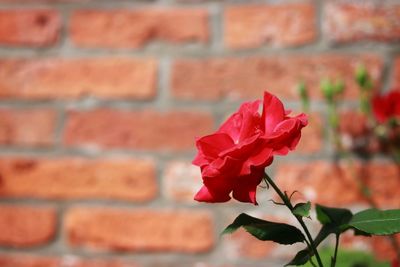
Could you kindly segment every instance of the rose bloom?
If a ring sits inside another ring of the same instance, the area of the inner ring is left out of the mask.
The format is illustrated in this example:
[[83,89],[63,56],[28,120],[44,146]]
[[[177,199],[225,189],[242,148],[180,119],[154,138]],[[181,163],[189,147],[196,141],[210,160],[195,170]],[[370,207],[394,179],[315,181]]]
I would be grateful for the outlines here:
[[290,112],[284,109],[282,102],[276,97],[265,91],[262,106],[262,114],[258,113],[261,100],[243,103],[238,111],[229,117],[215,133],[197,139],[196,144],[199,152],[192,163],[200,167],[204,185],[195,196],[195,200],[203,202],[225,202],[231,199],[230,193],[238,201],[257,204],[256,199],[256,189],[262,180],[265,168],[272,163],[274,155],[284,155],[295,148],[301,138],[301,129],[307,125],[307,118],[304,113],[294,117],[288,116]]
[[388,121],[389,119],[394,118],[400,118],[400,88],[396,89],[398,90],[393,90],[388,93],[385,95],[378,95],[374,96],[372,100],[372,104],[373,112],[374,116],[379,123],[384,123]]
[[395,259],[395,260],[392,261],[392,267],[400,267],[399,261]]

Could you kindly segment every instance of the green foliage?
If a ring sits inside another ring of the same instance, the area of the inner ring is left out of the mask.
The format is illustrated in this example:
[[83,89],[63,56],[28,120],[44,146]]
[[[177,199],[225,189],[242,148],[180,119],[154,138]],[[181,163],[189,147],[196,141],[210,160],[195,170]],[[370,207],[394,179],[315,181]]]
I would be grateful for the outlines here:
[[372,81],[368,72],[365,66],[363,65],[359,65],[356,70],[355,79],[360,88],[364,90],[370,90],[373,86]]
[[[320,231],[313,241],[316,247],[331,234],[339,234],[348,229],[348,223],[351,219],[353,215],[350,210],[346,209],[334,208],[327,207],[320,205],[316,205],[317,218],[322,225],[323,225]],[[287,266],[292,265],[302,265],[307,262],[314,255],[310,249],[305,249],[298,252],[296,255]]]
[[255,218],[246,214],[242,213],[235,219],[233,223],[228,226],[223,232],[222,234],[231,233],[242,227],[248,232],[258,239],[264,241],[273,241],[277,243],[287,245],[296,243],[300,242],[304,242],[305,238],[301,231],[297,228],[293,226],[287,224],[279,223],[272,222]]
[[299,251],[291,261],[284,266],[300,266],[306,264],[310,259],[313,256],[311,251],[309,249],[306,249]]
[[400,232],[400,210],[387,210],[369,209],[360,212],[354,215],[352,219],[349,223],[349,225],[361,231],[365,232],[369,234],[378,235],[387,235],[394,234]]
[[325,98],[328,103],[333,103],[337,96],[338,96],[344,92],[345,86],[343,81],[342,80],[338,80],[334,82],[328,79],[323,79],[321,82],[320,87],[323,94]]
[[[381,262],[375,259],[372,255],[365,252],[359,251],[343,250],[339,250],[339,253],[336,264],[336,267],[390,267],[390,264],[385,262]],[[333,249],[321,249],[320,253],[324,266],[330,266],[331,255],[333,255]],[[302,266],[306,267],[312,267],[312,263],[308,263]]]
[[293,211],[292,211],[294,215],[295,215],[303,217],[308,217],[310,214],[311,206],[311,202],[308,201],[307,203],[299,203],[295,205]]
[[342,226],[346,224],[350,221],[353,216],[351,211],[347,209],[337,208],[333,208],[320,205],[317,204],[316,207],[317,217],[321,224],[325,225],[328,224],[332,224],[338,227]]
[[335,94],[334,86],[329,79],[325,79],[321,81],[320,87],[322,92],[324,96],[327,101],[328,102],[332,102]]

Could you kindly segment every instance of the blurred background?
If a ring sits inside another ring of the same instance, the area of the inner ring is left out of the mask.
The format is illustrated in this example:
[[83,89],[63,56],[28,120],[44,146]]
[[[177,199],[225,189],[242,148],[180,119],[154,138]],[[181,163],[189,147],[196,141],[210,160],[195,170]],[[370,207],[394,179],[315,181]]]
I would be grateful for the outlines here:
[[[211,132],[245,100],[261,98],[264,90],[274,93],[296,113],[302,111],[296,86],[302,81],[308,86],[311,101],[310,122],[296,151],[284,158],[277,158],[268,171],[282,187],[299,190],[302,197],[326,205],[338,205],[358,209],[366,206],[345,166],[339,172],[332,162],[332,148],[326,132],[327,120],[319,85],[321,78],[343,79],[346,87],[342,104],[341,126],[356,132],[360,121],[352,114],[359,95],[354,76],[357,65],[365,65],[377,90],[386,90],[400,85],[400,1],[306,1],[251,0],[247,1],[165,0],[0,0],[0,266],[13,267],[164,267],[281,266],[291,258],[299,247],[290,247],[261,242],[241,231],[221,238],[218,234],[241,212],[285,222],[293,222],[284,209],[276,208],[269,200],[274,196],[263,187],[258,194],[259,206],[234,202],[211,205],[194,202],[193,196],[201,186],[200,171],[190,164],[195,153],[194,138]],[[366,169],[374,186],[374,196],[382,208],[400,207],[400,176],[398,167],[382,156],[368,164]],[[390,261],[394,255],[386,238],[354,238],[349,235],[341,239],[345,249],[359,252],[344,252],[345,263],[353,261],[360,266],[381,266],[372,259]],[[307,222],[318,231],[314,219]]]

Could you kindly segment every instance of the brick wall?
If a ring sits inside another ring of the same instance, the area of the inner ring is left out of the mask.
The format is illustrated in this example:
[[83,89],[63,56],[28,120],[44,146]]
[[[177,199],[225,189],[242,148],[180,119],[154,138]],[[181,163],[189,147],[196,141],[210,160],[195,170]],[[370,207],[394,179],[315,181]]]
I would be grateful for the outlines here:
[[[142,0],[0,0],[0,266],[15,267],[152,266],[156,267],[281,266],[294,251],[255,240],[242,232],[221,239],[218,234],[240,211],[284,221],[292,221],[281,208],[271,212],[270,193],[260,189],[260,207],[232,202],[218,205],[197,204],[191,199],[201,183],[198,170],[190,165],[194,152],[194,137],[209,133],[244,100],[261,97],[263,89],[267,89],[282,98],[289,107],[300,110],[295,84],[302,80],[309,86],[312,103],[311,121],[296,153],[274,162],[271,173],[283,187],[293,191],[293,184],[307,198],[329,205],[336,202],[351,207],[366,205],[355,191],[355,182],[346,166],[332,166],[329,142],[323,138],[326,120],[318,85],[322,77],[343,78],[346,83],[345,107],[355,106],[358,92],[352,74],[359,63],[367,66],[377,87],[384,90],[400,83],[400,1],[260,1]],[[384,207],[400,207],[399,170],[383,158],[365,167],[378,202]],[[350,246],[377,252],[382,257],[391,257],[385,239],[349,239],[343,241]],[[355,119],[345,112],[342,120],[352,125]]]

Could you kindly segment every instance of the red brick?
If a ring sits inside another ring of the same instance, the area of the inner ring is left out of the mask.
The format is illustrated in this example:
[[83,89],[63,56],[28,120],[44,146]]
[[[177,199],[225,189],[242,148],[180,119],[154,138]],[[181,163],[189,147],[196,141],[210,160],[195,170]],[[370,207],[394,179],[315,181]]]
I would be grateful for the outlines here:
[[392,86],[395,87],[400,87],[400,57],[397,57],[394,62],[393,73],[392,82]]
[[115,148],[166,151],[174,150],[181,151],[195,148],[194,144],[196,136],[200,136],[211,131],[213,124],[213,120],[211,116],[206,113],[182,111],[158,112],[149,110],[139,111],[128,111],[105,109],[98,109],[89,111],[69,111],[64,140],[67,146],[97,146],[107,148]]
[[327,4],[325,12],[325,34],[328,38],[337,42],[347,42],[363,40],[380,41],[396,41],[400,39],[400,24],[398,23],[400,19],[400,5],[396,4],[383,4],[375,5],[371,3],[362,3],[357,4],[349,3],[342,3],[332,2]]
[[46,244],[52,240],[55,234],[56,222],[56,215],[54,209],[47,207],[17,206],[13,205],[0,206],[0,230],[0,245],[16,247],[32,247]]
[[327,162],[318,161],[307,163],[286,163],[278,165],[278,170],[276,176],[277,181],[283,190],[292,191],[297,190],[306,198],[320,204],[328,205],[348,205],[366,203],[364,198],[360,192],[359,186],[360,180],[370,188],[373,199],[379,207],[384,208],[396,207],[400,206],[400,198],[397,191],[400,186],[400,171],[397,166],[389,163],[370,163],[363,165],[358,163],[351,166],[346,163],[338,165],[334,165]]
[[367,119],[365,115],[363,113],[351,111],[345,111],[340,114],[340,121],[339,130],[343,133],[348,135],[354,138],[361,137],[368,133],[368,128]]
[[212,220],[209,214],[205,212],[195,211],[172,211],[140,210],[101,208],[77,207],[70,210],[67,214],[65,224],[65,229],[69,243],[73,246],[79,246],[120,251],[172,251],[189,252],[193,253],[198,252],[204,252],[210,250],[213,245],[213,225]]
[[0,255],[0,266],[5,267],[138,267],[139,265],[129,262],[123,262],[119,260],[106,260],[84,259],[73,256],[53,257],[39,256],[17,253],[19,254]]
[[[251,235],[243,229],[240,229],[232,234],[223,236],[222,241],[222,248],[227,256],[229,260],[236,261],[241,259],[252,260],[274,260],[276,261],[284,259],[287,261],[296,254],[297,251],[300,250],[298,246],[294,245],[290,246],[284,246],[268,241],[260,241]],[[296,222],[286,217],[286,215],[290,216],[290,213],[285,213],[284,217],[280,215],[271,215],[271,211],[267,216],[264,214],[259,214],[259,210],[255,215],[253,211],[248,212],[244,212],[258,218],[276,222],[293,224]],[[227,225],[231,223],[238,214],[234,214],[226,224]]]
[[366,156],[375,154],[381,152],[383,148],[382,144],[376,136],[371,136],[367,118],[364,114],[358,111],[345,111],[340,113],[340,122],[339,129],[341,133],[341,138],[344,149],[352,151],[356,153],[361,154]]
[[150,59],[139,59],[115,57],[101,58],[90,58],[68,59],[55,58],[35,59],[0,59],[0,98],[37,99],[63,99],[84,97],[88,95],[101,98],[114,99],[119,98],[128,99],[138,99],[142,100],[154,97],[156,89],[157,66],[155,61]]
[[61,267],[59,263],[61,263],[56,258],[42,257],[37,256],[19,255],[21,254],[10,255],[2,254],[4,255],[0,255],[0,266],[5,267]]
[[15,110],[2,108],[0,111],[0,144],[3,145],[32,146],[47,146],[54,143],[54,138],[56,122],[56,115],[53,110],[45,109],[29,109]]
[[209,33],[208,26],[208,15],[206,10],[202,9],[156,9],[128,10],[80,10],[73,13],[70,26],[71,37],[74,44],[78,46],[87,47],[131,48],[139,48],[151,42],[160,40],[166,42],[177,43],[198,42],[203,43],[207,42]]
[[364,166],[363,177],[371,190],[371,193],[375,201],[379,207],[384,208],[396,208],[400,207],[400,196],[398,190],[400,187],[400,167],[393,164],[387,163],[375,163]]
[[163,188],[165,196],[169,199],[174,201],[187,203],[196,204],[193,199],[195,195],[202,185],[202,180],[200,170],[200,168],[191,164],[190,162],[184,161],[173,161],[168,163],[168,164],[163,175]]
[[239,5],[226,8],[224,16],[224,39],[225,45],[231,48],[248,48],[257,47],[267,43],[279,46],[296,46],[305,44],[314,41],[316,37],[316,33],[315,10],[312,4],[308,3],[295,3],[291,4],[259,5]]
[[[392,246],[392,242],[389,238],[388,236],[373,236],[371,241],[372,245],[372,250],[377,257],[384,260],[390,260],[390,261],[395,258],[397,254],[396,253]],[[398,244],[400,244],[400,234],[396,234],[395,237],[397,241]]]
[[359,89],[354,80],[354,74],[356,67],[360,64],[366,65],[378,87],[382,74],[383,63],[381,58],[373,55],[361,55],[315,54],[313,55],[302,55],[238,58],[179,59],[173,65],[171,83],[173,95],[178,99],[201,100],[213,100],[245,98],[261,98],[263,90],[267,90],[281,97],[288,99],[298,99],[297,84],[302,80],[307,84],[312,98],[322,98],[319,86],[321,79],[326,77],[343,79],[347,85],[345,97],[353,99],[357,98]]
[[16,159],[4,158],[0,158],[0,174],[1,178],[0,191],[0,197],[11,198],[24,198],[29,197],[33,198],[58,199],[115,199],[133,201],[146,201],[154,198],[157,193],[157,187],[155,175],[155,168],[153,162],[148,160],[130,159],[111,159],[91,160],[74,158],[54,159],[26,159],[20,158]]
[[13,3],[35,3],[33,4],[40,3],[50,3],[48,4],[57,3],[77,3],[75,2],[84,3],[92,1],[90,0],[0,0],[0,3],[4,3],[8,4]]
[[314,113],[309,115],[308,120],[308,124],[302,131],[302,137],[295,151],[298,153],[307,154],[315,153],[320,151],[322,147],[323,137],[322,121],[320,115]]
[[54,10],[46,9],[14,9],[12,10],[0,10],[0,44],[12,46],[27,46],[40,47],[53,45],[58,41],[60,33],[61,21],[59,13]]
[[304,163],[285,163],[277,165],[278,169],[275,178],[281,189],[290,192],[297,190],[301,194],[295,194],[294,197],[301,197],[323,205],[342,205],[360,203],[361,197],[359,193],[356,179],[342,168],[341,166],[335,166],[327,162],[317,161],[316,162]]
[[278,245],[272,242],[267,242],[261,241],[252,236],[247,232],[240,228],[238,231],[224,238],[224,246],[226,251],[226,255],[229,255],[229,258],[233,260],[244,259],[260,260],[262,259],[271,258]]

